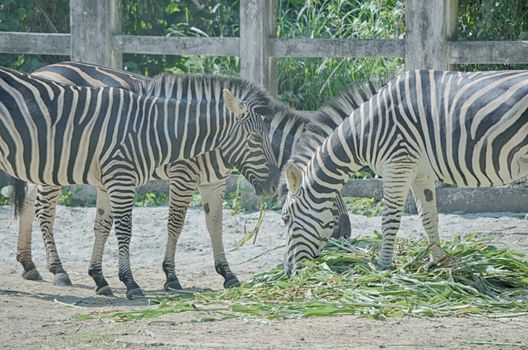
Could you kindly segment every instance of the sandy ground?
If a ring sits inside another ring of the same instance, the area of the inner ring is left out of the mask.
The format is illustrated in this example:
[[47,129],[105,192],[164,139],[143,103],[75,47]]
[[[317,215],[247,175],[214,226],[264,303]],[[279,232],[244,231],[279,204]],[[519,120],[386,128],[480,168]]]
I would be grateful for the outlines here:
[[[116,296],[112,298],[95,296],[92,280],[86,274],[93,239],[92,228],[95,208],[58,208],[56,235],[63,263],[74,283],[73,287],[54,287],[52,276],[46,269],[44,252],[38,231],[34,227],[34,260],[44,278],[41,282],[26,281],[21,278],[22,269],[15,260],[17,223],[12,220],[10,208],[0,207],[0,226],[4,230],[0,244],[0,349],[112,349],[119,348],[142,349],[146,348],[165,349],[334,349],[347,348],[370,349],[528,349],[528,317],[490,319],[481,317],[428,319],[408,318],[380,321],[350,316],[265,322],[230,320],[207,323],[192,323],[204,315],[192,313],[166,315],[157,319],[126,322],[100,320],[78,321],[76,316],[95,311],[121,310],[144,302],[125,300],[123,288],[117,277],[116,237],[111,236],[105,258],[105,274]],[[139,208],[134,210],[134,229],[131,252],[133,269],[137,281],[146,292],[161,291],[164,280],[160,265],[164,251],[166,208]],[[222,288],[222,279],[214,271],[212,252],[201,209],[190,209],[177,254],[177,269],[181,283],[186,288]],[[440,217],[441,237],[446,240],[458,234],[476,233],[492,237],[494,241],[528,253],[528,221],[521,215],[496,214],[476,215],[444,215]],[[232,269],[244,280],[253,272],[269,268],[281,262],[282,249],[276,250],[248,263],[247,260],[284,242],[279,212],[268,212],[256,245],[248,245],[228,254]],[[247,222],[249,227],[253,227],[258,213],[243,214],[233,217],[226,211],[224,243],[229,250],[242,236],[241,227]],[[380,227],[380,218],[352,217],[354,234],[371,234]],[[423,232],[417,216],[405,216],[402,224],[401,237],[419,237]]]

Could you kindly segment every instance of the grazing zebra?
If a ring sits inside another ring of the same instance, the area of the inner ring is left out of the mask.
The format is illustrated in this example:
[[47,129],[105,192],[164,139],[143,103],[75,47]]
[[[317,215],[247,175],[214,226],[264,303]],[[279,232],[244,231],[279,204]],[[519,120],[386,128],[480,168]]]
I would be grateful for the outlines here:
[[[173,289],[181,288],[174,272],[174,256],[176,244],[181,231],[188,206],[192,198],[192,191],[198,186],[204,204],[207,227],[211,237],[216,270],[224,277],[224,286],[228,287],[238,283],[236,276],[232,273],[226,260],[222,242],[222,206],[226,181],[229,171],[222,163],[217,164],[203,160],[200,156],[193,160],[178,161],[176,166],[181,168],[171,180],[170,208],[172,220],[169,226],[169,238],[163,266],[167,276],[166,288]],[[272,146],[280,168],[294,155],[298,162],[305,163],[310,159],[312,153],[327,135],[355,108],[375,91],[372,85],[370,91],[358,91],[353,95],[344,95],[311,117],[305,117],[281,105],[276,105],[271,124]],[[33,76],[70,84],[85,86],[102,86],[106,85],[133,89],[135,82],[147,79],[127,72],[76,62],[64,62],[47,66],[35,72]],[[52,190],[48,187],[39,191],[37,203],[37,211],[44,238],[50,269],[55,275],[56,284],[66,284],[71,283],[63,268],[55,246],[52,229],[59,189]],[[25,215],[21,215],[18,252],[17,257],[24,267],[24,277],[30,279],[41,278],[31,259],[31,224],[33,217],[31,210],[24,210]],[[333,234],[350,236],[350,225],[345,206],[340,198],[337,200],[339,216],[335,219],[339,222]],[[25,208],[30,208],[34,205],[31,200]],[[163,178],[168,178],[162,174],[153,174]],[[101,252],[98,256],[102,255],[102,246],[97,246]]]
[[[98,222],[109,228],[114,218],[119,250],[119,277],[127,288],[127,297],[143,294],[133,278],[129,261],[129,245],[131,234],[131,218],[135,188],[147,182],[157,169],[181,159],[192,158],[217,149],[228,159],[236,159],[257,149],[263,150],[268,160],[273,158],[263,114],[268,112],[271,101],[264,91],[247,82],[238,80],[207,77],[184,78],[177,81],[179,92],[187,91],[197,99],[189,99],[181,93],[174,99],[161,98],[163,86],[174,86],[174,77],[163,77],[137,86],[138,92],[116,88],[94,88],[66,85],[35,78],[7,69],[0,70],[0,169],[19,180],[45,185],[89,184],[98,187]],[[92,266],[90,271],[99,289],[107,287],[99,266]],[[203,85],[208,86],[206,99],[202,100]],[[266,166],[270,169],[275,165],[271,163]]]
[[439,246],[437,209],[434,181],[438,180],[453,185],[471,187],[505,185],[528,175],[528,71],[504,71],[467,73],[420,70],[408,72],[392,80],[367,102],[363,104],[327,138],[303,172],[293,162],[287,166],[286,173],[289,195],[283,209],[283,218],[287,231],[287,245],[285,255],[285,272],[290,276],[301,259],[312,259],[318,256],[334,225],[332,202],[353,173],[366,164],[383,177],[384,207],[382,222],[382,243],[379,261],[380,268],[391,266],[395,237],[398,230],[408,191],[412,190],[431,248],[431,263],[439,262],[443,254]]

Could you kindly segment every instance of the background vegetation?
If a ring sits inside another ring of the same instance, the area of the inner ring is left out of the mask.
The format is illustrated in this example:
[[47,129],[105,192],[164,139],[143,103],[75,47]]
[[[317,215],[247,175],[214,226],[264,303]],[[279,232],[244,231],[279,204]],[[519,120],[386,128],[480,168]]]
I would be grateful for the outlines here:
[[[403,37],[405,30],[405,13],[404,0],[278,0],[277,36],[281,38],[337,38],[360,39],[394,39]],[[239,36],[239,0],[123,0],[123,32],[128,34],[143,35],[193,36]],[[403,71],[404,63],[402,59],[313,58],[309,59],[285,58],[278,60],[279,88],[279,98],[297,108],[311,110],[316,109],[331,96],[336,95],[353,80],[364,80],[374,76],[389,75]],[[528,2],[524,0],[460,0],[458,31],[458,40],[528,40]],[[0,31],[69,32],[69,0],[3,0],[0,6]],[[239,58],[232,57],[174,56],[124,55],[124,69],[147,75],[154,75],[163,71],[223,74],[239,74]],[[66,59],[66,57],[35,55],[0,55],[0,65],[30,72],[44,65]],[[457,67],[461,70],[519,68],[527,68],[519,65],[468,65]]]
[[[277,38],[403,39],[405,31],[405,0],[278,0]],[[283,58],[277,60],[279,99],[298,109],[314,110],[331,97],[336,95],[353,81],[364,80],[374,77],[392,75],[404,70],[404,59],[370,58],[366,59],[348,58]],[[198,36],[239,36],[239,0],[123,0],[123,12],[122,29],[124,33],[138,35]],[[458,40],[528,40],[528,0],[459,0],[460,5],[457,32]],[[0,7],[0,31],[43,32],[69,32],[69,0],[2,0]],[[123,55],[123,69],[146,75],[154,75],[164,71],[179,73],[184,72],[237,75],[239,71],[239,57],[173,56],[145,55]],[[6,66],[29,72],[48,64],[68,59],[69,57],[37,55],[14,55],[0,54],[0,66]],[[456,67],[460,70],[513,69],[527,69],[522,65],[466,65]],[[137,205],[158,205],[166,202],[166,196],[138,195]],[[359,209],[349,208],[360,212],[377,213],[380,206],[376,203],[350,201],[349,206],[357,205]],[[62,203],[77,204],[70,193],[64,193]],[[236,203],[237,195],[229,195],[228,204]],[[358,175],[363,177],[368,171]]]

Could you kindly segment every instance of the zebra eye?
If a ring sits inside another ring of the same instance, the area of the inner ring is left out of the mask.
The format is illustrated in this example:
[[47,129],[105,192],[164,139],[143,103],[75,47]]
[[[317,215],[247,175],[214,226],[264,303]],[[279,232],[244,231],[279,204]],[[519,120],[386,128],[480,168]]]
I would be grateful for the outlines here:
[[284,214],[283,216],[282,214],[282,219],[285,224],[288,223],[289,219],[290,219],[290,215],[288,214]]

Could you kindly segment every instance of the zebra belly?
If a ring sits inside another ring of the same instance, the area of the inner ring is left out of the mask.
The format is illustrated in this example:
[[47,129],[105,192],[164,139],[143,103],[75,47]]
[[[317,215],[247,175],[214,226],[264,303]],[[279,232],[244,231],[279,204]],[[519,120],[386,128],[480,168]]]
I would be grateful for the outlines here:
[[39,127],[28,125],[20,125],[16,122],[0,131],[0,163],[1,169],[11,176],[30,182],[43,185],[56,185],[61,186],[75,184],[89,184],[97,186],[101,184],[101,176],[99,167],[102,145],[105,139],[104,132],[90,130],[90,125],[81,130],[73,128],[74,123],[69,121],[65,128],[47,127]]
[[429,157],[429,163],[437,180],[460,187],[489,187],[506,185],[518,180],[528,175],[528,139],[520,143],[515,143],[515,147],[504,147],[500,148],[484,147],[488,150],[481,149],[468,157],[459,157],[457,161],[451,158],[446,161],[446,156],[441,162],[435,154],[435,161],[431,161],[431,157]]
[[183,176],[177,173],[179,172],[188,172],[197,176],[191,176],[191,178],[197,177],[197,184],[203,184],[214,183],[225,179],[231,173],[231,169],[225,163],[219,151],[211,151],[197,157],[186,160],[181,160],[165,166],[161,166],[155,169],[153,176],[154,179],[167,180],[171,177],[171,169],[177,169],[172,176]]

